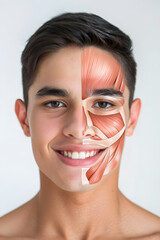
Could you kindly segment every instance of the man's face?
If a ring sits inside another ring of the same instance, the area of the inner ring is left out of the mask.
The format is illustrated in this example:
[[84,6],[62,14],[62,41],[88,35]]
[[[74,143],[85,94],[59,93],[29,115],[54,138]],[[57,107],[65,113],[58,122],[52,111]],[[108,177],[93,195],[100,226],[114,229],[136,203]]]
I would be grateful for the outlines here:
[[119,165],[121,155],[124,141],[125,131],[129,117],[129,91],[125,83],[123,72],[120,65],[110,53],[95,47],[86,47],[82,49],[77,47],[66,47],[52,54],[41,61],[34,82],[31,86],[28,93],[29,99],[27,114],[27,119],[32,142],[33,152],[37,163],[41,171],[60,188],[70,191],[82,191],[94,188],[99,183],[101,179],[112,173],[113,169]]

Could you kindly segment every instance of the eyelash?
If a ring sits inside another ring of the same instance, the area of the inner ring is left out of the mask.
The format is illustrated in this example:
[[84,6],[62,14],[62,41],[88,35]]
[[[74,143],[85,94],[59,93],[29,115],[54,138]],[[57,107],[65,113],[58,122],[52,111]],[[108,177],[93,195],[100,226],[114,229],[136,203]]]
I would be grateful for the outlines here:
[[[96,106],[96,108],[105,109],[109,108],[115,105],[112,104],[112,103],[104,101],[98,101],[100,102],[96,102],[93,106],[95,106],[96,104],[105,103],[107,106],[103,107],[98,107]],[[108,106],[108,105],[109,105],[110,106]]]
[[[66,107],[66,104],[62,103],[64,102],[58,101],[51,101],[44,104],[44,105],[49,108],[55,108],[53,109],[59,108]],[[100,102],[96,102],[93,106],[94,107],[102,109],[106,109],[113,106],[113,104],[105,101],[98,101]],[[99,107],[95,105],[97,104],[102,104],[100,103],[104,103],[107,105],[104,107]],[[57,103],[58,103],[58,106],[53,107],[54,106],[48,106],[53,104]],[[61,104],[63,104],[63,106],[59,106]]]
[[61,108],[63,106],[59,107],[60,106],[57,107],[49,106],[49,104],[53,104],[58,103],[65,105],[63,107],[65,106],[66,108],[66,106],[63,102],[59,101],[49,101],[51,102],[47,102],[43,105],[49,108],[55,108],[53,109],[57,108]]

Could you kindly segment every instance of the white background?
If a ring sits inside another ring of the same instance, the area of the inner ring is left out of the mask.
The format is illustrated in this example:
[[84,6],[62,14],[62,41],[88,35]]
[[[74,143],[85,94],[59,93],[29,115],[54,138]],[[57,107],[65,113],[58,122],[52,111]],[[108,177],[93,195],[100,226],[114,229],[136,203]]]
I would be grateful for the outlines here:
[[25,202],[31,199],[39,190],[39,177],[38,168],[34,160],[31,149],[30,138],[25,138],[16,118],[14,111],[14,103],[17,98],[22,98],[21,73],[21,66],[20,61],[21,53],[28,39],[40,25],[54,16],[66,12],[78,12],[83,11],[97,14],[104,18],[121,29],[129,35],[133,41],[134,45],[134,53],[138,66],[137,83],[135,97],[140,97],[142,100],[142,110],[138,124],[133,137],[127,137],[123,154],[121,165],[119,186],[122,192],[131,200],[148,210],[160,216],[160,1],[158,0],[94,0],[57,0],[0,0],[0,215],[5,214]]

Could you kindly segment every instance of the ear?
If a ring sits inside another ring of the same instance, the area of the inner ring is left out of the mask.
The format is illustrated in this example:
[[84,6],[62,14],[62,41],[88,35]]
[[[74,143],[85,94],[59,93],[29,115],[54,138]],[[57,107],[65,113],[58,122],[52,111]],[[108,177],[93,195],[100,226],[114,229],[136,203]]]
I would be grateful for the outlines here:
[[15,103],[15,112],[19,121],[20,124],[22,128],[25,135],[29,137],[30,135],[30,131],[28,122],[26,108],[24,103],[21,99],[17,99]]
[[137,99],[135,99],[132,103],[130,111],[130,115],[128,125],[126,130],[126,134],[127,136],[131,136],[133,133],[137,123],[139,116],[141,108],[141,101],[138,97]]

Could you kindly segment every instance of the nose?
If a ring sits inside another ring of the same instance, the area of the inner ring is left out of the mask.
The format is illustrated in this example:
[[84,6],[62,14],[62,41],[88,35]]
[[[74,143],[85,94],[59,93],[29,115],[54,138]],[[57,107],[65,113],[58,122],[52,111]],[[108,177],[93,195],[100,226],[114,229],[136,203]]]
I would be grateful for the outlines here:
[[95,134],[94,130],[92,128],[88,127],[87,120],[85,113],[84,108],[85,107],[81,106],[73,110],[70,113],[67,119],[66,118],[66,123],[63,129],[63,134],[66,136],[71,138],[82,139],[89,137],[93,137]]

